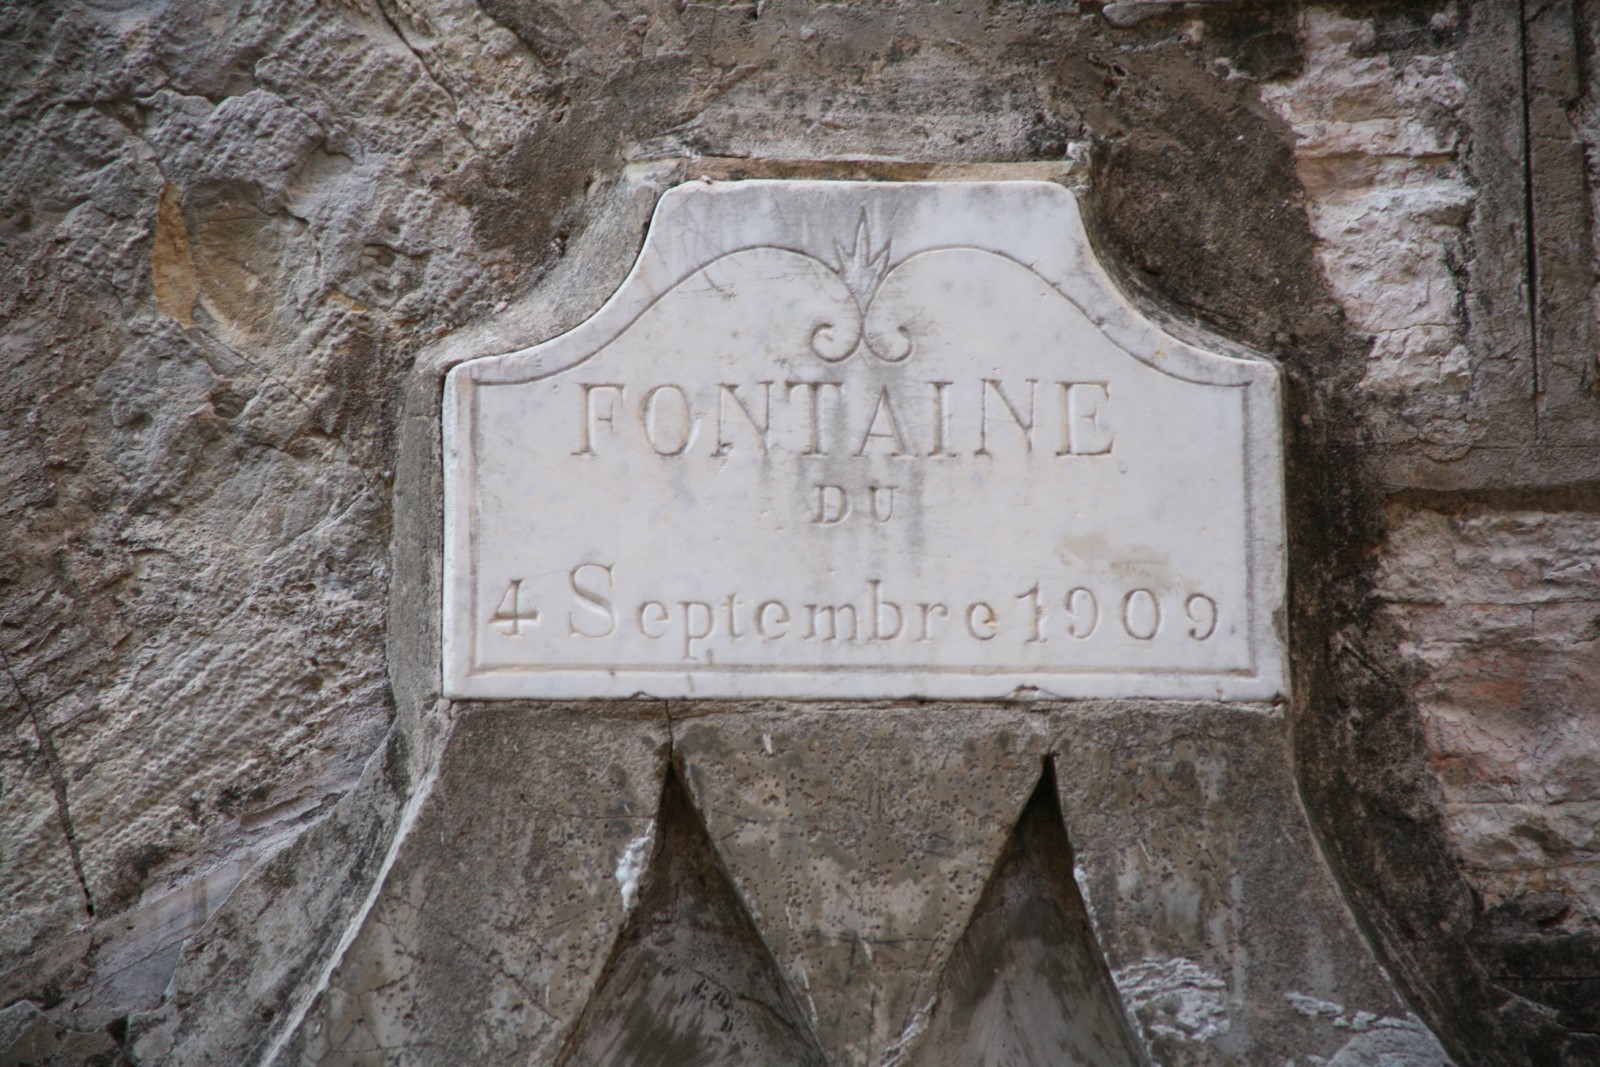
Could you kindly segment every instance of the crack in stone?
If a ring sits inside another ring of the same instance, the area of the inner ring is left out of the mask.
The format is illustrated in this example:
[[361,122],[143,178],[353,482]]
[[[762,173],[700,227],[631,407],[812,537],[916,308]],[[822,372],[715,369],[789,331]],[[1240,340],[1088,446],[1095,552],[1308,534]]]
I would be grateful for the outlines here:
[[67,784],[53,740],[45,729],[38,711],[14,671],[6,654],[0,648],[0,662],[30,719],[51,781],[56,803],[58,818],[63,830],[75,876],[83,897],[86,914],[92,919],[96,913],[95,902],[84,871],[77,835],[71,818]]
[[288,384],[280,379],[271,371],[224,341],[209,330],[202,326],[195,326],[194,329],[208,340],[255,372],[267,386],[276,386],[309,411],[315,412],[315,406]]
[[1527,307],[1531,381],[1531,414],[1535,441],[1540,438],[1540,419],[1544,388],[1541,364],[1540,324],[1540,268],[1535,166],[1532,124],[1531,86],[1528,25],[1531,17],[1526,0],[1519,0],[1517,53],[1519,66],[1521,105],[1521,140],[1523,180],[1523,219],[1527,281]]
[[391,15],[384,0],[379,0],[373,5],[376,11],[396,38],[416,59],[428,81],[438,88],[451,103],[454,114],[454,123],[462,138],[475,150],[481,153],[485,150],[475,140],[468,125],[464,119],[461,105],[455,94],[435,72],[418,49],[413,46]]

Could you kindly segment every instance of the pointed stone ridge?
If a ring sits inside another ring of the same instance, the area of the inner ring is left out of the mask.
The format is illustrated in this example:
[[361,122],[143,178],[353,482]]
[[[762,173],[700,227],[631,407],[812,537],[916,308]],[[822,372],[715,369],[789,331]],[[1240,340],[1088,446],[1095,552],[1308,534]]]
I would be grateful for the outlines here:
[[1267,360],[1207,352],[1161,332],[1122,296],[1093,257],[1073,194],[1050,182],[894,183],[753,181],[681,185],[662,196],[636,265],[616,294],[586,322],[547,343],[455,366],[445,386],[444,686],[453,697],[1005,698],[1020,695],[1270,700],[1284,693],[1283,645],[1274,623],[1284,600],[1283,498],[1277,368]]
[[1147,1063],[1092,932],[1086,908],[1073,875],[1073,855],[1058,802],[1053,762],[1047,760],[1038,786],[1019,818],[1013,836],[946,968],[928,1027],[910,1050],[913,1067],[1143,1067]]
[[662,796],[656,845],[635,907],[616,944],[604,974],[559,1063],[561,1067],[714,1067],[761,1064],[825,1067],[827,1062],[744,906],[718,860],[704,824],[675,770],[669,770]]

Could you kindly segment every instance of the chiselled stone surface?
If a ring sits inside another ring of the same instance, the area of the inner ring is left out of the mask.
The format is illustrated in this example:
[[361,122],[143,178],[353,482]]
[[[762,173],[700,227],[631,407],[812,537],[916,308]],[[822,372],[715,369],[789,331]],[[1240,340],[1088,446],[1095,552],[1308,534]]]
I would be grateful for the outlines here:
[[[662,703],[584,704],[553,708],[476,705],[459,724],[434,787],[371,908],[308,1015],[263,1061],[281,1066],[435,1064],[446,1051],[479,1064],[635,1064],[640,1049],[668,1049],[707,1063],[949,1064],[962,1041],[1014,1052],[1029,1045],[1118,1048],[1123,1018],[1160,1064],[1194,1067],[1335,1057],[1361,1029],[1385,1030],[1357,1046],[1410,1041],[1403,1067],[1439,1067],[1447,1061],[1391,988],[1341,902],[1296,800],[1282,716],[1208,704],[1090,702],[1045,713],[1013,704],[950,707],[747,704],[669,715]],[[1071,999],[1076,1024],[1023,999]],[[974,954],[1011,969],[987,982]]]
[[1158,711],[1126,707],[1061,713],[1054,718],[1057,780],[1078,878],[1104,956],[1123,999],[1161,1064],[1176,1067],[1213,1063],[1278,1063],[1336,1057],[1351,1039],[1348,1021],[1309,1016],[1297,1006],[1306,998],[1341,1006],[1335,1015],[1409,1030],[1416,1055],[1391,1061],[1409,1067],[1442,1067],[1450,1062],[1433,1038],[1414,1022],[1367,949],[1320,858],[1293,791],[1285,726],[1281,719],[1238,715],[1209,706],[1167,706]]
[[1473,884],[1489,904],[1503,904],[1530,894],[1555,894],[1564,901],[1553,920],[1574,927],[1600,924],[1600,743],[1594,694],[1600,686],[1600,520],[1590,513],[1511,511],[1472,507],[1454,512],[1397,508],[1380,590],[1388,614],[1398,623],[1402,649],[1418,670],[1413,688],[1425,725],[1430,761],[1444,789],[1446,817]]
[[[1374,337],[1361,386],[1374,394],[1403,398],[1417,422],[1429,421],[1430,445],[1462,422],[1459,408],[1472,384],[1472,370],[1464,338],[1460,286],[1455,273],[1464,254],[1462,226],[1474,196],[1458,158],[1463,146],[1459,110],[1468,89],[1446,55],[1422,53],[1398,61],[1373,49],[1376,31],[1371,21],[1315,9],[1304,17],[1308,66],[1299,79],[1265,86],[1262,94],[1295,130],[1297,163],[1325,272],[1352,323]],[[1455,18],[1442,14],[1433,19],[1436,34],[1455,30]]]
[[663,196],[634,272],[604,308],[577,329],[540,346],[459,366],[446,384],[445,686],[457,696],[836,696],[1173,695],[1272,698],[1284,689],[1275,614],[1282,604],[1283,554],[1277,372],[1268,362],[1207,353],[1155,330],[1116,292],[1092,258],[1072,194],[1050,183],[690,183]]
[[1134,1067],[1143,1063],[1125,1006],[1114,988],[1073,875],[1073,853],[1064,831],[1052,761],[1047,761],[1039,783],[949,959],[923,1033],[917,1036],[920,1067],[959,1067],[979,1063],[1077,1063],[1111,1067]]
[[644,849],[652,842],[667,748],[666,724],[646,718],[649,709],[624,707],[619,715],[549,709],[535,715],[511,708],[480,712],[457,731],[436,785],[370,911],[299,1028],[252,1055],[252,1062],[312,1065],[427,1065],[454,1059],[481,1064],[553,1063],[587,1000],[636,896],[622,886],[632,876],[635,892]]
[[931,714],[905,709],[764,711],[730,720],[697,719],[681,726],[674,743],[687,768],[686,778],[729,870],[833,1063],[875,1063],[898,1043],[911,1044],[947,960],[1006,843],[1012,825],[1037,781],[1047,747],[1038,716],[974,707]]
[[[590,1001],[563,1067],[660,1062],[735,1067],[753,1063],[780,1063],[803,1067],[825,1067],[827,1059],[811,1037],[803,1011],[784,982],[752,921],[715,857],[715,848],[676,774],[668,773],[656,822],[653,863],[639,874],[643,889],[607,965],[607,976]],[[630,887],[624,890],[625,904],[634,897],[630,861],[636,852],[643,861],[644,839],[623,855]]]
[[23,1001],[0,1010],[0,1047],[5,1064],[24,1067],[107,1067],[124,1062],[117,1054],[117,1044],[109,1033],[74,1031],[50,1020],[33,1004]]

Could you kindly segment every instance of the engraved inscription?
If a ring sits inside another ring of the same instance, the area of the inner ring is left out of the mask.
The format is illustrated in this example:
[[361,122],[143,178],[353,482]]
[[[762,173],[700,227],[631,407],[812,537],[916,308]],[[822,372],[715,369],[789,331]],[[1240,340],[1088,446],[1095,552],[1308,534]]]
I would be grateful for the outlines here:
[[503,627],[501,632],[508,636],[516,637],[521,635],[523,623],[538,623],[539,613],[531,606],[523,606],[522,601],[522,579],[511,579],[494,612],[489,619],[489,624]]
[[1282,693],[1282,526],[1276,371],[1268,362],[1210,354],[1160,332],[1122,298],[1095,265],[1070,193],[1042,183],[745,183],[692,184],[665,194],[629,282],[588,322],[535,348],[460,364],[446,381],[445,692],[462,697],[871,697],[1168,696],[1271,699]]
[[[885,643],[1007,639],[1027,644],[1043,644],[1060,637],[1089,641],[1098,629],[1099,594],[1085,586],[1074,586],[1057,596],[1050,583],[1037,581],[1013,598],[1019,608],[1008,614],[994,607],[1003,600],[923,599],[897,591],[891,598],[881,577],[867,577],[864,591],[829,601],[800,603],[733,592],[677,600],[659,599],[618,584],[615,565],[589,562],[572,567],[568,576],[567,635],[594,641],[617,636],[623,620],[628,620],[640,638],[671,642],[685,662],[703,661],[712,638],[724,638],[736,648],[742,642],[806,641],[852,643]],[[1209,639],[1223,620],[1217,601],[1204,593],[1174,594],[1166,607],[1157,592],[1140,586],[1120,594],[1122,633],[1148,644],[1162,634],[1176,603],[1193,623],[1183,632],[1184,639],[1199,642]],[[525,578],[512,579],[504,602],[484,623],[488,627],[539,625],[542,616],[530,609],[518,614],[514,605]],[[939,629],[934,623],[950,618],[953,605],[966,624],[963,630]]]
[[[839,524],[858,514],[865,514],[875,523],[888,523],[894,516],[894,493],[898,486],[872,484],[854,494],[844,486],[827,483],[819,483],[814,486],[816,504],[812,520],[815,525],[830,526]],[[868,505],[864,511],[858,511],[858,504],[862,500]]]
[[[1038,380],[1011,384],[988,378],[971,382],[917,381],[880,386],[873,392],[847,394],[845,381],[785,379],[775,393],[772,379],[751,383],[718,382],[698,393],[671,381],[631,390],[622,383],[580,382],[574,421],[575,456],[591,456],[615,447],[667,458],[683,457],[699,438],[702,425],[715,425],[714,436],[706,435],[703,446],[713,459],[741,450],[819,457],[884,455],[910,460],[1033,453],[1037,428],[1054,436],[1056,458],[1111,456],[1114,442],[1109,382],[1061,381],[1051,383],[1060,398],[1047,427],[1038,416]],[[901,413],[918,404],[932,408],[926,424],[911,422]],[[618,419],[618,410],[635,394],[641,396],[630,419]],[[1026,399],[1014,400],[1006,390],[1015,388]],[[907,431],[917,424],[925,437]]]

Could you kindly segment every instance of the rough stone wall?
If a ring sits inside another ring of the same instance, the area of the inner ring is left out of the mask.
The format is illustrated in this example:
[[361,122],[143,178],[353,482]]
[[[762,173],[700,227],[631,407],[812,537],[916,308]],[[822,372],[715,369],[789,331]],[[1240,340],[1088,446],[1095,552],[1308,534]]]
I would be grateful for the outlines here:
[[426,667],[390,658],[385,637],[409,618],[389,590],[391,526],[417,520],[391,498],[399,420],[437,418],[431,395],[404,396],[412,356],[434,339],[494,314],[547,278],[582,298],[548,313],[550,330],[576,321],[628,264],[574,259],[629,161],[687,159],[720,173],[915,178],[935,165],[1089,156],[1088,204],[1105,258],[1152,311],[1238,340],[1281,359],[1288,377],[1297,754],[1303,798],[1354,908],[1414,1006],[1464,1064],[1593,1063],[1600,1024],[1600,711],[1596,711],[1600,420],[1594,386],[1600,115],[1592,78],[1600,5],[1572,2],[866,4],[351,0],[340,4],[16,2],[0,6],[0,342],[8,388],[0,392],[0,654],[0,996],[43,1006],[0,1037],[49,1043],[57,1023],[92,1029],[156,1008],[166,1019],[207,995],[180,977],[213,965],[238,979],[216,1047],[244,1048],[332,949],[398,821],[417,742],[383,741],[397,718],[390,680]]
[[[1457,501],[1394,492],[1387,506],[1374,593],[1399,637],[1397,652],[1420,717],[1430,764],[1443,789],[1443,817],[1471,885],[1491,908],[1532,894],[1555,893],[1540,906],[1541,922],[1581,926],[1600,920],[1594,819],[1600,746],[1594,719],[1595,522],[1574,493],[1550,493],[1546,508],[1473,471],[1482,374],[1469,351],[1468,289],[1492,267],[1472,260],[1474,176],[1466,160],[1468,87],[1455,46],[1464,32],[1465,10],[1448,7],[1409,25],[1410,47],[1386,50],[1384,37],[1403,38],[1382,20],[1314,10],[1303,20],[1308,66],[1299,77],[1267,86],[1263,94],[1295,131],[1297,162],[1324,272],[1350,324],[1373,338],[1355,391],[1363,408],[1398,421],[1389,434],[1403,434],[1416,450],[1484,484],[1479,494]],[[1530,391],[1530,417],[1536,420],[1543,396]],[[1571,117],[1585,122],[1587,105]]]

